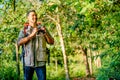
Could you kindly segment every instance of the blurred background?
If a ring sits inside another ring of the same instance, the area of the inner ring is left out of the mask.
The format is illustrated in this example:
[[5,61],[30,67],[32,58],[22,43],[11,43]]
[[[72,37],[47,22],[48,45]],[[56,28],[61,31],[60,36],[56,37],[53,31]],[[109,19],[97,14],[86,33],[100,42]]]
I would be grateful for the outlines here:
[[[97,80],[110,80],[108,79],[120,80],[120,0],[0,0],[0,80],[23,80],[23,67],[21,61],[20,62],[21,48],[18,53],[15,45],[19,32],[25,26],[23,26],[26,21],[26,12],[31,9],[35,9],[38,15],[38,21],[42,23],[42,25],[46,26],[46,27],[52,35],[54,37],[55,43],[54,45],[47,45],[47,46],[50,50],[50,61],[49,66],[47,63],[47,80],[86,80],[86,78],[93,78]],[[37,78],[35,74],[33,80],[37,80]]]

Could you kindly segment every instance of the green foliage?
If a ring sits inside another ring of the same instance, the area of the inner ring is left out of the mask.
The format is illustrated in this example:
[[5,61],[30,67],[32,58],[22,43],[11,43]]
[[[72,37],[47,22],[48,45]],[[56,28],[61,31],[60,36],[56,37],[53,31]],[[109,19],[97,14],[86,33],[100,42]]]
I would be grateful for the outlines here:
[[8,80],[12,79],[13,80],[17,80],[16,67],[16,63],[12,61],[13,62],[9,62],[6,60],[2,61],[1,60],[0,71],[0,80]]
[[[85,66],[83,62],[85,62],[83,60],[83,56],[82,58],[81,54],[79,54],[72,56],[68,56],[68,58],[69,62],[68,60],[69,65],[68,63],[69,67],[69,71],[71,72],[69,72],[72,78],[73,77],[85,77],[85,73],[86,74],[84,70],[85,70]],[[81,64],[81,65],[80,66],[80,64]]]
[[[47,80],[53,80],[51,79],[56,80],[64,80],[65,79],[63,71],[65,70],[62,68],[62,67],[54,65],[54,64],[49,65],[51,66],[47,66]],[[52,73],[51,74],[51,72],[52,72]],[[60,77],[59,78],[59,76],[60,76]]]
[[[107,36],[105,40],[106,45],[110,46],[106,48],[109,48],[103,51],[105,52],[100,55],[102,59],[103,64],[102,69],[101,67],[98,71],[97,80],[108,80],[109,78],[113,78],[119,80],[120,78],[120,74],[119,76],[120,72],[119,73],[120,68],[118,67],[120,64],[119,60],[120,58],[120,54],[119,52],[120,48],[119,49],[120,41],[119,39],[120,37],[119,34],[118,36],[119,32],[120,27],[118,25],[119,22],[118,21],[120,20],[119,17],[118,19],[116,15],[120,14],[120,11],[118,11],[119,5],[115,4],[112,4],[110,5],[103,9],[108,9],[110,9],[109,10],[109,14],[107,16],[106,14],[104,20],[101,21],[106,22],[106,25],[103,26],[108,26],[109,26],[109,28],[107,27],[107,30],[106,31],[108,32]],[[109,7],[112,6],[112,8],[109,8],[111,9],[107,8]],[[115,8],[116,6],[116,10]],[[114,9],[114,13],[113,11]]]
[[[117,52],[113,52],[113,51],[111,53],[108,51],[108,53],[106,52],[107,54],[109,54],[109,55],[107,55],[103,57],[104,58],[103,60],[104,60],[104,63],[103,63],[104,65],[102,66],[103,67],[98,70],[97,80],[108,80],[109,78],[113,78],[118,80],[120,79],[120,72],[119,72],[120,69],[119,66],[120,66],[120,63],[119,60],[120,60],[120,52],[117,53]],[[110,55],[110,54],[112,54]],[[106,59],[105,59],[106,58]]]

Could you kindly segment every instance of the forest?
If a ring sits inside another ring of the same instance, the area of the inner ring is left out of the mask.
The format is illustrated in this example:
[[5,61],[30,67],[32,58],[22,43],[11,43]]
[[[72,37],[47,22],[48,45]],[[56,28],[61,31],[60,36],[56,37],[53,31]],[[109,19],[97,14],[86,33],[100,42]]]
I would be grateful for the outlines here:
[[[50,53],[49,58],[50,58],[46,65],[47,65],[47,80],[120,80],[120,0],[0,0],[0,80],[23,80],[23,67],[22,63],[20,59],[21,51],[21,47],[18,52],[18,49],[16,45],[16,44],[20,30],[24,28],[24,24],[27,20],[26,19],[26,13],[27,11],[32,9],[36,10],[38,18],[39,23],[40,22],[48,29],[55,41],[54,45],[51,45],[47,44],[48,49],[49,47]],[[37,77],[35,73],[33,79],[33,80],[37,80]]]

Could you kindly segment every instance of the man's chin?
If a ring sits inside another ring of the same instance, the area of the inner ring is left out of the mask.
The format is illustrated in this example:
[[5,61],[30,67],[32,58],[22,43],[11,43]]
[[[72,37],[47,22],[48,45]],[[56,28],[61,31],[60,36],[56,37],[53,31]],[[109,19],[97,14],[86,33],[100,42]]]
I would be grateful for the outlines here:
[[30,21],[33,23],[37,23],[37,21]]

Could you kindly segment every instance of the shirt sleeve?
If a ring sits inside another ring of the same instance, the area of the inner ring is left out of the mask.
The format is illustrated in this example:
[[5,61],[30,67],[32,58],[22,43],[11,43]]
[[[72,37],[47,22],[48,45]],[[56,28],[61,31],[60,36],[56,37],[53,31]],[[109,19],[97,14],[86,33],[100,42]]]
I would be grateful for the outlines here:
[[18,42],[23,38],[26,37],[24,35],[24,31],[22,29],[19,33],[18,39],[17,43]]

